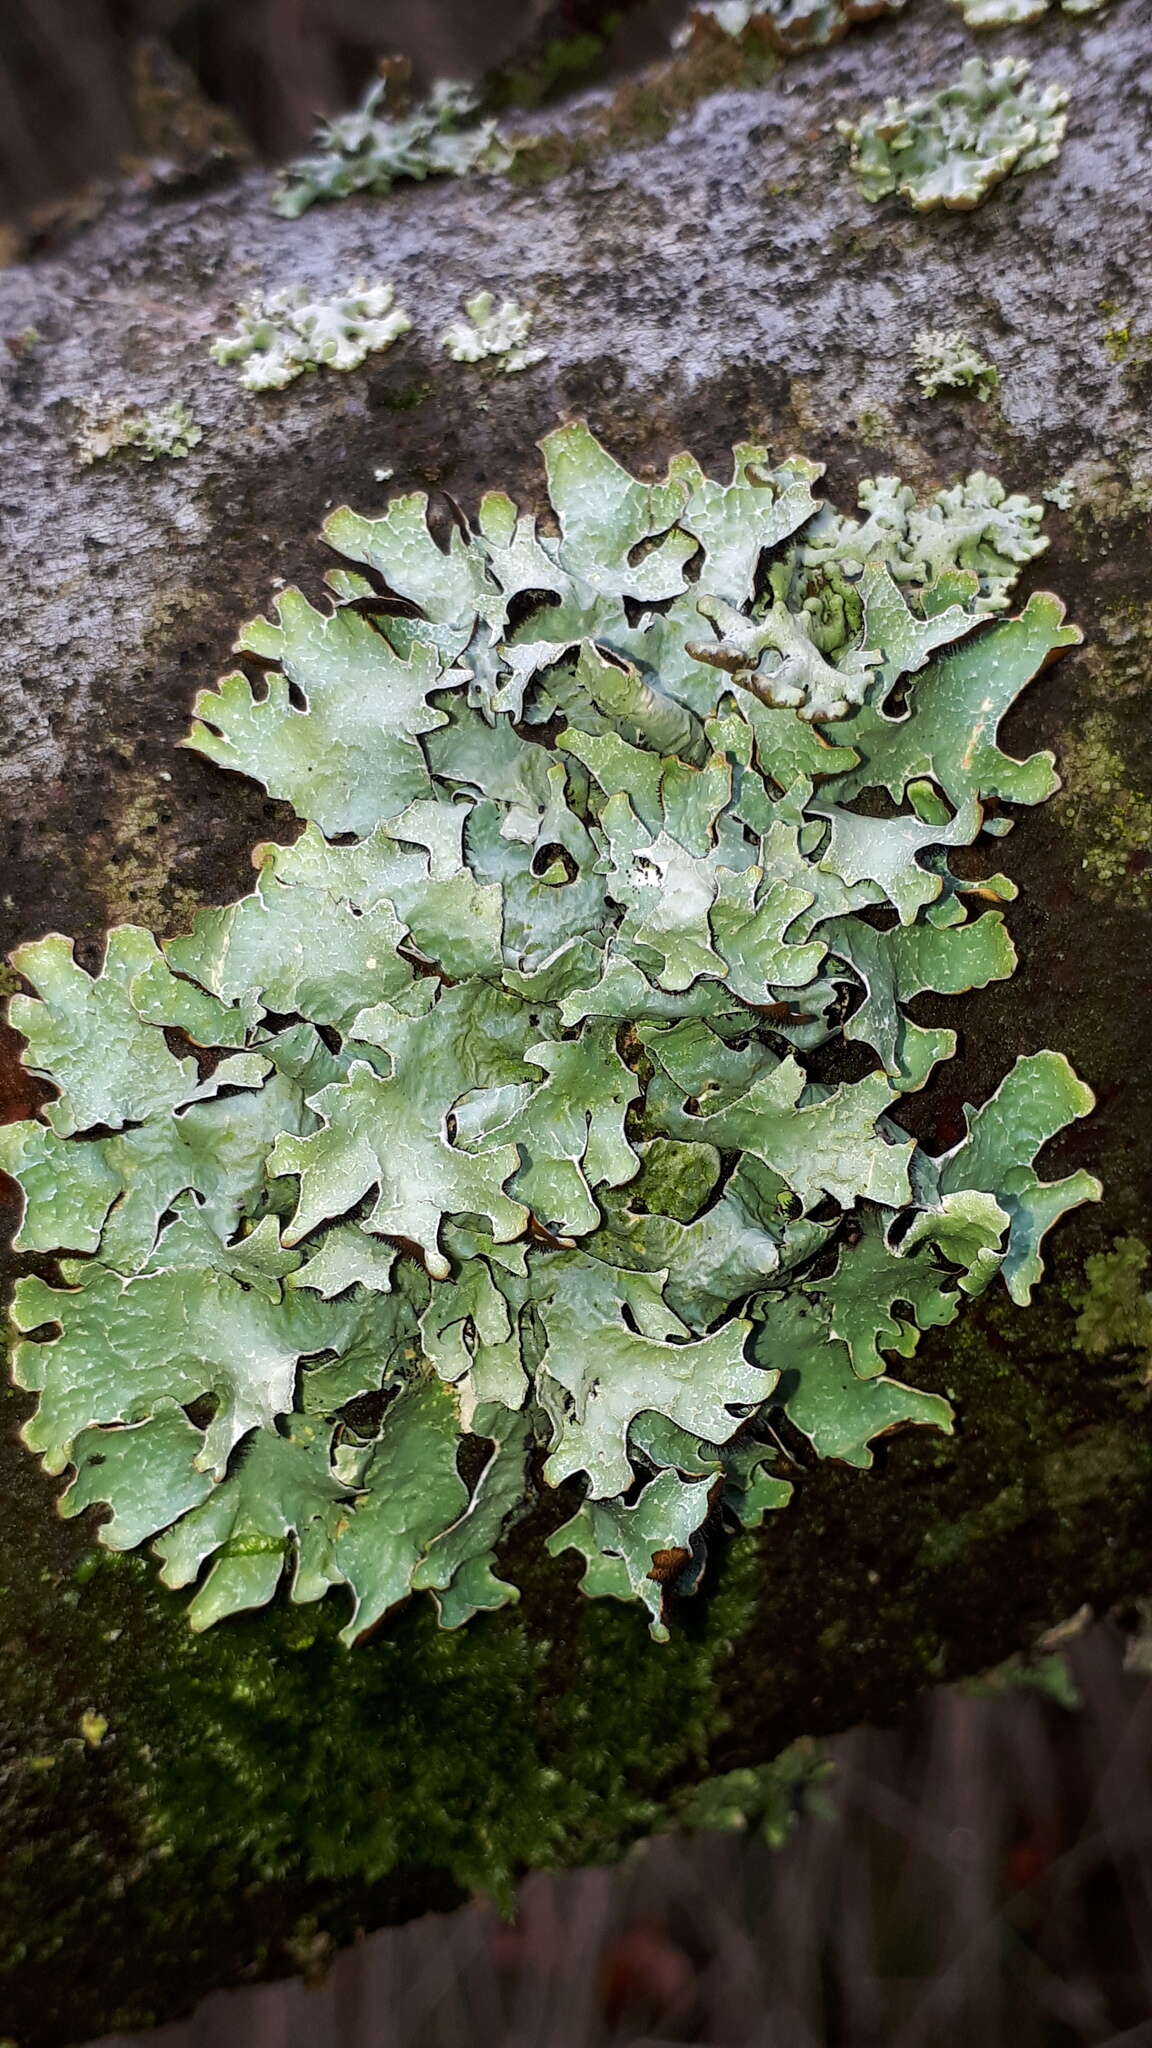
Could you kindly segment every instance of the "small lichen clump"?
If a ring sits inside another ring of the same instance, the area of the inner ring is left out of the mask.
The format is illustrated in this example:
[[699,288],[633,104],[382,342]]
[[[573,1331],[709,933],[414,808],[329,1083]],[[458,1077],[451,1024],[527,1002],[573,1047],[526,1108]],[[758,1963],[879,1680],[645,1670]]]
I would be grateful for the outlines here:
[[289,218],[297,217],[316,201],[342,198],[358,193],[384,197],[398,181],[506,170],[513,162],[518,145],[503,136],[495,120],[473,121],[479,100],[471,86],[441,80],[426,99],[404,113],[385,108],[391,81],[385,77],[374,82],[358,109],[321,124],[314,152],[291,163],[284,173],[285,182],[276,200],[277,211]]
[[865,116],[859,123],[840,122],[837,129],[852,144],[852,165],[866,198],[874,202],[895,191],[917,212],[941,208],[969,211],[1006,177],[1038,168],[1056,157],[1065,134],[1068,92],[1055,84],[1038,88],[1028,82],[1031,67],[1025,61],[1007,57],[987,67],[979,58],[966,61],[956,82],[933,95],[903,104],[890,97],[879,112]]
[[[1039,553],[1038,509],[979,473],[922,505],[896,477],[865,485],[858,519],[815,499],[816,465],[742,444],[726,484],[680,454],[660,483],[635,480],[576,422],[544,443],[554,532],[494,491],[438,545],[423,495],[396,498],[378,519],[338,509],[324,531],[351,566],[331,571],[328,609],[289,589],[237,642],[260,667],[200,692],[189,745],[294,807],[305,828],[293,842],[259,848],[256,888],[163,946],[133,924],[111,931],[101,972],[89,976],[58,933],[19,948],[13,963],[36,993],[11,1000],[29,1066],[57,1090],[42,1116],[0,1129],[0,1161],[24,1189],[20,1249],[63,1252],[60,1286],[29,1276],[15,1290],[17,1382],[40,1397],[23,1436],[52,1473],[74,1468],[64,1511],[107,1504],[104,1543],[126,1550],[153,1538],[169,1586],[195,1583],[194,1625],[270,1600],[287,1566],[298,1603],[341,1588],[351,1642],[415,1590],[431,1592],[446,1628],[514,1599],[493,1547],[529,1502],[533,1450],[549,1487],[577,1480],[583,1501],[547,1547],[581,1554],[586,1593],[640,1601],[664,1640],[666,1593],[695,1591],[716,1529],[754,1527],[790,1497],[779,1418],[820,1456],[867,1468],[875,1439],[906,1423],[951,1428],[950,1405],[889,1370],[1000,1274],[1015,1302],[1031,1298],[1047,1228],[1100,1188],[1085,1172],[1045,1184],[1033,1165],[1042,1144],[1093,1100],[1058,1053],[1027,1054],[939,1155],[905,1134],[898,1111],[957,1043],[907,1010],[920,992],[956,993],[1012,974],[1006,876],[954,874],[950,855],[1005,827],[984,804],[1038,804],[1057,787],[1050,753],[1017,761],[997,744],[998,722],[1033,675],[1079,636],[1048,594],[1001,618],[1020,564]],[[845,1079],[843,1044],[867,1070]]]
[[503,374],[520,372],[545,359],[547,352],[542,346],[528,346],[528,338],[534,322],[534,312],[521,306],[515,297],[507,296],[497,305],[493,293],[483,289],[465,301],[464,317],[456,319],[441,336],[441,346],[453,360],[470,363],[494,358]]
[[[1044,17],[1050,10],[1051,0],[953,0],[962,13],[966,26],[979,30],[1031,24]],[[1084,16],[1101,11],[1109,0],[1058,0],[1062,11],[1075,16]]]
[[1088,1357],[1105,1358],[1122,1351],[1132,1351],[1141,1357],[1145,1377],[1152,1379],[1152,1291],[1145,1285],[1150,1251],[1137,1237],[1117,1238],[1111,1250],[1091,1256],[1086,1263],[1087,1289],[1077,1323],[1077,1342]]
[[179,400],[151,410],[129,403],[108,403],[96,395],[86,402],[75,443],[78,460],[86,466],[128,450],[144,461],[185,458],[204,437],[188,406]]
[[1039,19],[1048,11],[1048,0],[953,0],[962,14],[966,27],[980,29],[1016,25],[1027,25]]
[[303,290],[273,292],[239,306],[236,331],[213,341],[210,352],[218,364],[239,366],[239,381],[249,390],[282,389],[308,370],[326,367],[346,371],[360,366],[369,353],[382,352],[412,327],[408,314],[394,304],[394,288],[389,282],[370,286],[360,278],[348,293],[327,298],[311,297]]
[[[837,43],[854,24],[901,12],[908,0],[696,0],[685,24],[674,34],[674,45],[682,46],[710,32],[736,39],[753,35],[784,56]],[[955,0],[968,27],[980,29],[1032,23],[1044,15],[1055,0]],[[1109,0],[1058,0],[1064,11],[1075,16],[1098,12]]]
[[926,397],[933,397],[942,389],[970,390],[982,402],[987,402],[999,388],[1000,376],[995,366],[981,355],[972,341],[958,330],[921,330],[914,339],[911,349],[917,382]]
[[854,24],[901,12],[908,0],[697,0],[686,23],[673,39],[680,47],[702,34],[720,32],[735,39],[751,33],[783,55],[798,54],[808,49],[825,47],[840,40]]

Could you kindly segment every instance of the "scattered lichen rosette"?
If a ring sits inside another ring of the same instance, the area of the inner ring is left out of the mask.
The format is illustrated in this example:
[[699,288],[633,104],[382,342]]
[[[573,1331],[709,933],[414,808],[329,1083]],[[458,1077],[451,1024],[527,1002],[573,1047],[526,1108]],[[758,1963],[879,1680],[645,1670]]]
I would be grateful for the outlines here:
[[852,166],[865,197],[873,202],[895,192],[916,211],[971,210],[1008,176],[1040,168],[1058,155],[1066,128],[1069,92],[1053,83],[1039,88],[1030,82],[1030,65],[1022,59],[1003,58],[988,66],[975,57],[964,64],[957,79],[937,93],[903,104],[890,97],[879,111],[864,116],[859,123],[838,122],[838,130],[852,145]]
[[975,29],[987,29],[1031,24],[1045,15],[1048,10],[1048,0],[954,0],[962,15],[966,26]]
[[452,322],[440,337],[441,346],[452,360],[473,364],[491,358],[502,373],[512,374],[526,370],[545,359],[547,352],[543,347],[530,345],[529,339],[535,316],[531,308],[521,306],[514,296],[506,296],[498,303],[490,290],[480,290],[465,301],[463,315]]
[[386,103],[395,83],[387,76],[374,80],[358,107],[320,125],[313,152],[287,165],[275,203],[278,213],[295,219],[316,202],[339,199],[359,193],[384,197],[398,181],[504,171],[511,165],[520,145],[504,137],[494,119],[474,120],[480,99],[470,84],[439,80],[425,99],[405,110],[391,110]]
[[915,369],[916,380],[925,396],[933,397],[943,390],[969,390],[981,402],[986,403],[994,396],[1000,385],[1000,376],[996,366],[981,354],[969,337],[957,330],[925,329],[915,335],[910,351]]
[[343,293],[327,297],[311,296],[303,289],[286,289],[258,296],[237,308],[237,325],[231,334],[216,337],[210,345],[211,357],[222,366],[237,366],[240,383],[250,390],[282,389],[306,372],[326,367],[345,372],[359,367],[370,353],[384,352],[413,326],[407,312],[395,305],[395,289],[389,281],[372,285],[360,277]]
[[[1052,11],[1049,0],[953,0],[962,14],[966,27],[983,30],[1034,23]],[[1101,11],[1109,0],[1060,0],[1061,11],[1076,16],[1086,16]]]
[[999,1275],[1016,1302],[1030,1299],[1048,1226],[1099,1189],[1085,1172],[1045,1183],[1033,1164],[1045,1140],[1091,1107],[1091,1094],[1055,1051],[1027,1053],[943,1153],[906,1135],[899,1110],[956,1041],[908,1012],[921,990],[957,993],[1011,974],[1007,878],[948,863],[1057,787],[1051,754],[1016,760],[997,745],[997,723],[1032,676],[1079,637],[1049,594],[1005,615],[1018,569],[1040,551],[1039,509],[979,472],[925,503],[892,476],[864,485],[856,518],[815,499],[816,465],[741,445],[728,484],[679,455],[661,483],[637,482],[577,422],[543,444],[555,523],[540,527],[497,491],[440,546],[420,494],[395,498],[380,518],[335,510],[327,608],[290,589],[236,643],[247,664],[199,695],[188,745],[296,809],[301,836],[259,849],[257,886],[162,946],[142,927],[118,927],[94,976],[57,934],[20,947],[11,1019],[54,1094],[42,1115],[0,1132],[0,1160],[25,1192],[19,1247],[62,1254],[59,1283],[25,1276],[15,1289],[16,1379],[39,1397],[23,1436],[50,1473],[72,1472],[63,1511],[106,1506],[102,1541],[121,1550],[153,1539],[168,1586],[196,1585],[193,1625],[269,1600],[287,1569],[296,1602],[341,1588],[351,1642],[415,1589],[432,1593],[445,1627],[515,1598],[492,1549],[530,1499],[530,1453],[569,1507],[548,1548],[583,1555],[585,1592],[640,1600],[663,1638],[667,1595],[696,1588],[710,1538],[781,1508],[808,1453],[866,1468],[876,1439],[904,1423],[951,1428],[950,1406],[891,1369]]
[[85,467],[127,450],[147,463],[164,458],[185,459],[203,438],[203,432],[187,405],[179,400],[148,411],[132,403],[109,403],[94,394],[79,410],[79,428],[75,441],[78,459]]
[[908,0],[696,0],[683,27],[674,35],[674,44],[680,47],[707,35],[722,35],[735,40],[752,34],[782,55],[791,55],[837,43],[856,24],[902,12]]

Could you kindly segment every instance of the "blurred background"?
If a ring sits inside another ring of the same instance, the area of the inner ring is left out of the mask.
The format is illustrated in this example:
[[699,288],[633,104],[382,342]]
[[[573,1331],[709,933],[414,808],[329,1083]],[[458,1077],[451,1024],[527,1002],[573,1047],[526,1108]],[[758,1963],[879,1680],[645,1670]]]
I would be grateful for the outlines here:
[[[648,1842],[617,1869],[530,1878],[508,1919],[487,1902],[372,1936],[337,1958],[321,1929],[300,1938],[296,1981],[214,1995],[188,2023],[99,2043],[99,2048],[639,2048],[682,2042],[749,2048],[1152,2048],[1152,1654],[1143,1636],[1085,1618],[1066,1644],[972,1684],[930,1694],[893,1728],[857,1730],[821,1746],[801,1746],[766,1784],[723,1788],[701,1803],[701,1829]],[[276,161],[304,144],[318,115],[342,110],[360,94],[382,56],[398,53],[411,62],[414,86],[504,69],[508,97],[529,101],[567,83],[629,70],[663,52],[683,0],[434,0],[4,0],[0,10],[0,213],[7,261],[54,246],[117,177],[182,185],[250,159]]]
[[189,2023],[103,2041],[98,2048],[624,2048],[691,2042],[722,2048],[1148,2048],[1152,2041],[1152,1710],[1152,1641],[1082,1617],[1067,1646],[926,1697],[894,1728],[857,1730],[823,1745],[799,1745],[758,1807],[749,1785],[720,1781],[698,1817],[729,1825],[656,1838],[615,1869],[530,1877],[506,1920],[486,1901],[371,1936],[335,1960],[320,1933],[300,1939],[300,1981],[213,1995]]
[[89,181],[192,155],[196,146],[228,155],[249,150],[268,161],[284,157],[305,143],[319,114],[338,112],[359,96],[380,57],[398,53],[411,60],[416,88],[440,77],[469,78],[560,52],[539,73],[542,91],[554,71],[627,69],[661,52],[687,0],[406,0],[3,0],[0,10],[0,216],[18,222],[78,193]]

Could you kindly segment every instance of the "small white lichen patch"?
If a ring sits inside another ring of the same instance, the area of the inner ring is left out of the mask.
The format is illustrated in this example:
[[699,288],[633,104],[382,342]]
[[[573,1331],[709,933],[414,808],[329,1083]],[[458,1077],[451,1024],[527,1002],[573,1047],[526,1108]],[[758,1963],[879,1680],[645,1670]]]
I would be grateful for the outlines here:
[[521,306],[513,296],[506,297],[497,305],[493,293],[483,289],[465,301],[464,316],[453,321],[441,336],[441,347],[456,361],[474,363],[487,358],[498,358],[498,367],[505,374],[519,372],[543,360],[548,353],[543,347],[525,347],[534,319],[533,311]]
[[967,27],[977,29],[1029,24],[1041,18],[1048,11],[1048,0],[955,0]]
[[957,330],[925,330],[915,335],[910,352],[914,362],[916,378],[925,396],[933,397],[941,390],[970,389],[981,402],[987,402],[999,388],[1000,376],[995,366],[979,352],[970,339]]
[[[967,27],[979,30],[1029,24],[1039,20],[1051,11],[1050,0],[955,0]],[[1062,11],[1076,16],[1100,12],[1109,0],[1059,0]]]
[[1078,489],[1078,479],[1073,470],[1069,470],[1042,490],[1042,498],[1062,510],[1069,510],[1076,500]]
[[148,462],[161,458],[182,459],[203,439],[202,431],[186,404],[179,400],[149,411],[130,403],[107,402],[95,394],[82,406],[80,427],[74,442],[79,462],[87,466],[129,449]]
[[784,55],[836,43],[854,23],[901,12],[907,0],[697,0],[684,26],[673,36],[674,45],[681,48],[701,34],[720,32],[736,40],[751,31]]
[[[864,482],[853,512],[816,498],[817,464],[742,442],[723,481],[681,451],[662,480],[635,478],[576,420],[546,438],[547,524],[491,489],[442,548],[425,493],[395,495],[381,515],[334,509],[324,608],[291,587],[233,643],[265,666],[198,692],[187,746],[293,809],[303,829],[259,850],[255,886],[162,947],[142,924],[116,926],[94,974],[58,932],[17,948],[9,1020],[52,1095],[39,1116],[0,1126],[0,1164],[24,1193],[16,1249],[60,1253],[58,1285],[26,1273],[13,1290],[14,1382],[35,1396],[21,1434],[51,1475],[73,1468],[62,1512],[108,1507],[99,1540],[115,1552],[153,1541],[167,1587],[198,1586],[188,1614],[196,1630],[270,1601],[286,1575],[298,1604],[338,1593],[347,1644],[423,1592],[448,1630],[515,1600],[494,1547],[542,1487],[565,1487],[573,1516],[547,1538],[548,1554],[577,1553],[584,1595],[639,1602],[662,1643],[676,1602],[699,1586],[713,1532],[756,1528],[789,1503],[781,1419],[823,1459],[865,1470],[895,1427],[952,1428],[950,1404],[890,1369],[997,1277],[1021,1306],[1042,1274],[1045,1232],[1101,1187],[1085,1170],[1048,1183],[1034,1171],[1039,1149],[1093,1103],[1058,1052],[1024,1054],[941,1154],[901,1128],[900,1108],[956,1050],[955,1033],[916,1022],[909,1003],[1008,979],[1017,959],[1002,912],[1015,884],[948,863],[1059,787],[1053,755],[1005,753],[998,727],[1027,681],[1081,636],[1049,593],[1002,619],[1021,567],[1041,551],[1040,508],[981,471],[923,501],[895,475]],[[1144,1294],[1143,1248],[1104,1275],[1112,1309]],[[837,1039],[871,1055],[859,1078],[825,1082]],[[1115,1333],[1098,1312],[1079,1332],[1092,1349]],[[89,1744],[112,1735],[92,1705]]]
[[370,353],[383,351],[412,327],[408,314],[394,304],[394,288],[389,282],[370,287],[364,279],[357,279],[348,295],[310,299],[304,291],[278,291],[239,306],[237,326],[233,334],[217,337],[211,345],[211,356],[222,365],[239,365],[240,382],[250,390],[281,389],[303,373],[323,366],[346,371],[358,367]]
[[987,66],[979,59],[968,60],[955,83],[933,95],[902,105],[892,97],[858,124],[840,122],[836,126],[852,145],[852,165],[866,198],[874,202],[895,191],[915,210],[974,208],[1005,177],[1040,167],[1057,156],[1066,129],[1068,92],[1055,84],[1039,88],[1027,82],[1031,67],[1023,60],[1006,58]]
[[700,0],[700,4],[693,9],[686,24],[676,31],[674,41],[677,46],[683,46],[691,39],[696,25],[702,22],[713,24],[727,35],[737,38],[744,33],[759,10],[756,0]]

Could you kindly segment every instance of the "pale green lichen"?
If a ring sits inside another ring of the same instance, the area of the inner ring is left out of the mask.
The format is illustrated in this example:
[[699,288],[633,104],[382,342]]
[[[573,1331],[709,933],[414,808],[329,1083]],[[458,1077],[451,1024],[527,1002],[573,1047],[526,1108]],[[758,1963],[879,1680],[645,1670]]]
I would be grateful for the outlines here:
[[339,199],[358,193],[384,197],[398,181],[507,170],[521,146],[503,136],[495,120],[473,121],[479,98],[470,85],[441,80],[427,98],[408,110],[392,112],[385,107],[392,83],[386,76],[374,82],[357,109],[320,125],[314,152],[291,163],[284,172],[284,184],[275,202],[278,213],[296,218],[317,200]]
[[[1052,11],[1051,0],[953,0],[961,12],[966,26],[978,30],[1032,24]],[[1101,11],[1109,0],[1058,0],[1062,11],[1075,16],[1084,16]]]
[[987,402],[999,388],[1000,376],[995,366],[981,354],[969,338],[957,330],[926,330],[916,334],[911,347],[916,379],[925,396],[932,397],[942,390],[970,390],[982,402]]
[[1039,19],[1047,12],[1049,0],[953,0],[962,14],[966,27],[980,29],[1029,24]]
[[840,122],[837,129],[852,144],[852,165],[866,198],[873,201],[896,192],[917,212],[938,208],[973,209],[1006,177],[1038,168],[1056,157],[1064,136],[1069,94],[1054,83],[1040,88],[1028,82],[1031,66],[1022,60],[1007,57],[987,66],[978,58],[966,61],[956,82],[933,95],[903,104],[889,97],[880,112],[867,115],[858,123]]
[[543,347],[527,345],[534,319],[533,311],[521,306],[515,297],[506,295],[498,305],[491,291],[482,290],[465,301],[464,316],[453,321],[441,337],[441,346],[453,360],[470,363],[492,358],[505,375],[522,371],[545,359],[547,352]]
[[838,42],[853,24],[901,12],[908,0],[697,0],[684,24],[672,39],[680,48],[702,33],[718,32],[735,39],[750,34],[786,56]]
[[867,559],[880,554],[891,577],[912,595],[932,584],[947,592],[952,577],[975,577],[975,585],[963,585],[963,604],[985,614],[1004,610],[1021,568],[1049,545],[1040,529],[1045,507],[1017,493],[1007,493],[999,480],[982,471],[972,471],[963,483],[942,489],[924,504],[898,476],[864,478],[857,493],[863,520],[844,517],[829,507],[822,508],[807,530],[801,559],[806,570],[842,566],[850,576],[860,576]]
[[1078,488],[1078,478],[1071,469],[1043,488],[1041,494],[1045,501],[1064,511],[1070,510],[1076,501]]
[[87,466],[128,449],[144,461],[185,458],[204,437],[188,406],[180,400],[148,410],[132,403],[108,402],[94,395],[81,408],[80,426],[74,442],[79,461]]
[[1085,1265],[1086,1289],[1076,1327],[1078,1344],[1088,1357],[1103,1359],[1123,1351],[1137,1354],[1146,1377],[1152,1377],[1152,1291],[1145,1284],[1149,1263],[1149,1250],[1137,1237],[1117,1238],[1111,1250],[1090,1256]]
[[226,366],[239,365],[239,381],[249,390],[281,389],[307,371],[325,367],[343,371],[359,367],[370,353],[383,352],[413,325],[406,312],[394,304],[395,293],[391,282],[372,286],[358,278],[347,294],[312,298],[303,290],[273,292],[239,306],[236,331],[213,341],[210,352],[217,363]]
[[[14,1295],[17,1381],[40,1397],[23,1435],[51,1472],[73,1469],[64,1512],[106,1504],[105,1545],[123,1550],[153,1538],[170,1586],[196,1585],[194,1626],[270,1600],[287,1568],[297,1603],[342,1588],[351,1642],[414,1591],[429,1591],[447,1628],[517,1597],[495,1567],[494,1544],[529,1499],[530,1453],[545,1452],[544,1483],[580,1482],[584,1502],[547,1547],[582,1555],[586,1592],[641,1601],[664,1640],[666,1595],[695,1590],[716,1527],[754,1528],[792,1489],[772,1419],[782,1414],[819,1456],[867,1468],[875,1439],[907,1423],[950,1429],[950,1406],[889,1369],[996,1277],[1026,1303],[1050,1224],[1100,1189],[1085,1172],[1048,1185],[1033,1170],[1040,1147],[1093,1099],[1056,1052],[1024,1056],[941,1156],[903,1134],[896,1112],[956,1043],[906,1010],[922,990],[957,993],[1013,972],[1002,875],[974,884],[951,874],[948,853],[980,837],[986,801],[1038,803],[1057,786],[1050,754],[1017,761],[998,747],[997,724],[1030,678],[1077,636],[1050,595],[998,620],[1019,565],[1039,550],[1035,508],[979,474],[923,506],[894,478],[862,489],[862,521],[817,504],[815,465],[742,444],[726,485],[681,454],[658,484],[631,478],[578,422],[545,441],[554,533],[495,491],[439,546],[422,496],[397,497],[380,518],[333,512],[325,536],[353,567],[332,571],[328,610],[290,589],[237,642],[262,665],[199,693],[190,745],[292,805],[306,827],[293,843],[260,848],[255,890],[161,947],[139,926],[118,926],[93,977],[57,934],[18,949],[13,964],[37,992],[11,1001],[30,1067],[56,1088],[42,1116],[0,1131],[0,1160],[25,1193],[19,1248],[62,1252],[60,1285],[25,1277]],[[862,1079],[827,1079],[821,1053],[846,1038],[872,1054]]]

